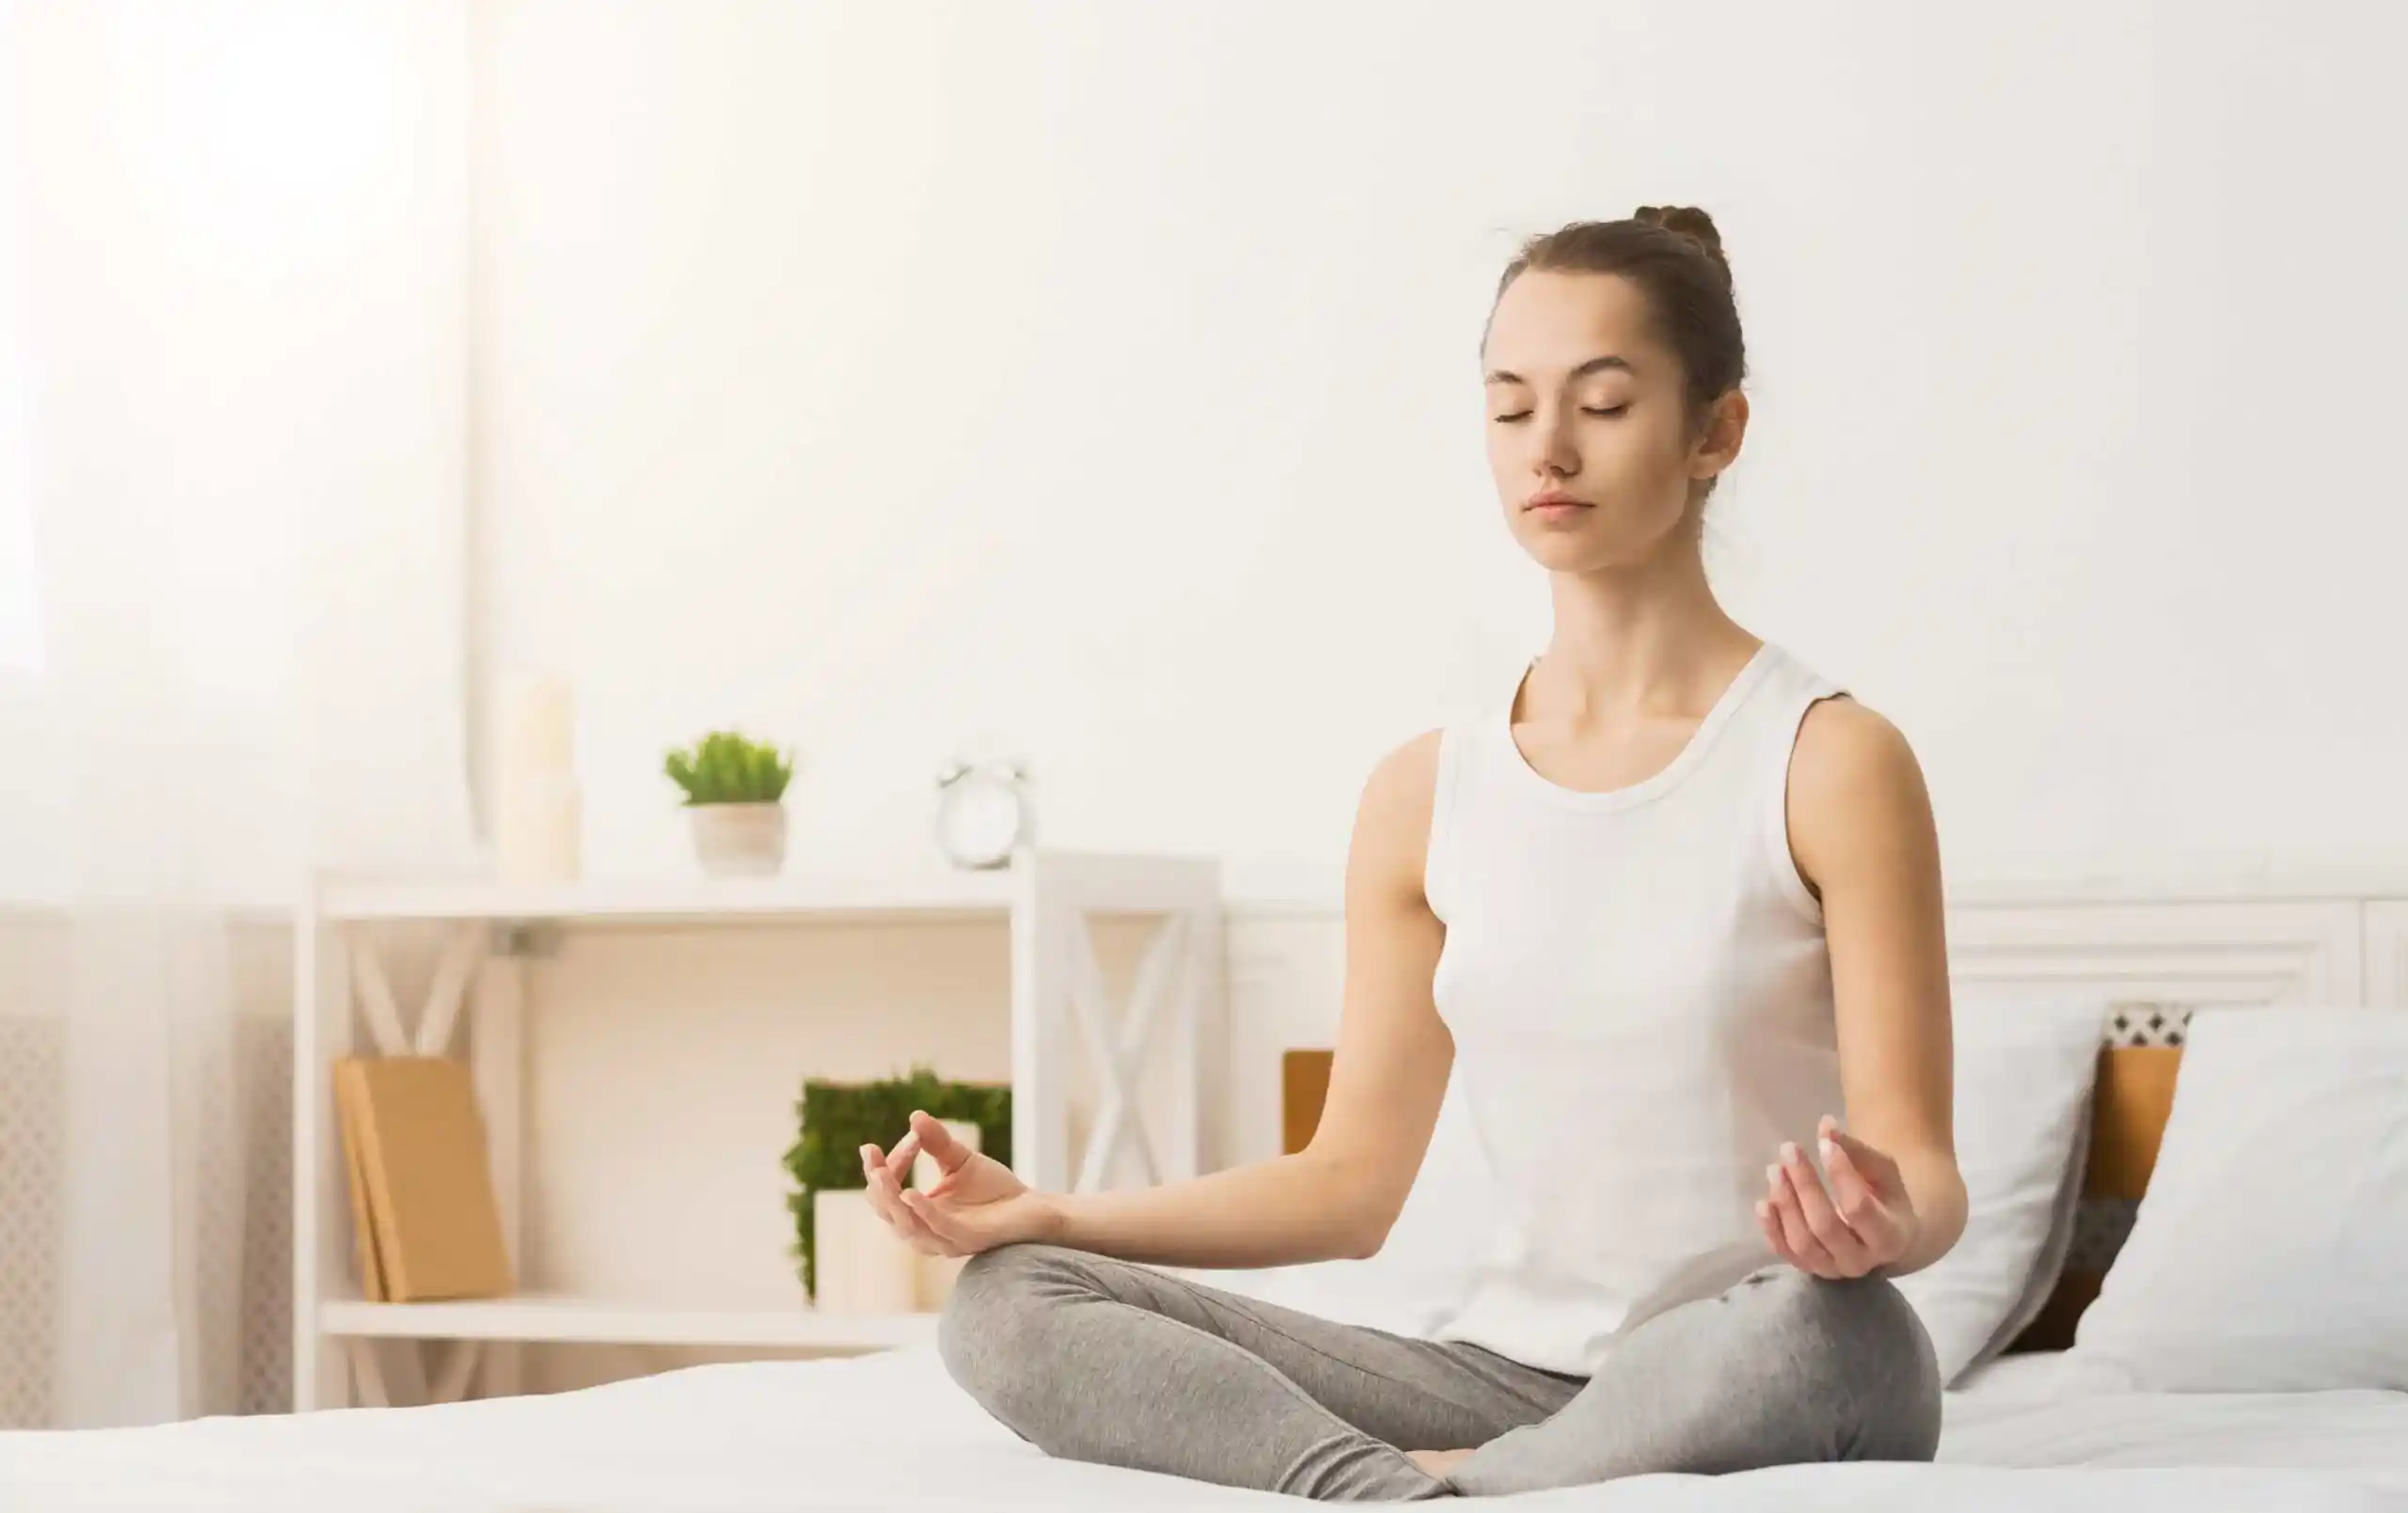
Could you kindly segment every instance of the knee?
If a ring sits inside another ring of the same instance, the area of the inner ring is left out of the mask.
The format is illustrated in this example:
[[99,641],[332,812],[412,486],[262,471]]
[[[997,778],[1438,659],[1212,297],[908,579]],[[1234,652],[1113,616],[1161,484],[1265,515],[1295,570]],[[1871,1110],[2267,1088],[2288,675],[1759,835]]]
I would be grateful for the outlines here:
[[1768,1300],[1791,1360],[1802,1366],[1824,1400],[1841,1408],[1846,1420],[1837,1427],[1841,1458],[1929,1460],[1936,1452],[1941,1429],[1942,1386],[1930,1336],[1902,1292],[1886,1277],[1875,1275],[1845,1281],[1824,1280],[1792,1269],[1764,1284],[1777,1290]]
[[1762,1273],[1750,1282],[1768,1288],[1767,1304],[1782,1330],[1806,1342],[1857,1351],[1893,1351],[1908,1348],[1922,1329],[1902,1293],[1887,1278],[1876,1275],[1839,1281],[1817,1277],[1790,1267]]
[[938,1323],[938,1350],[951,1377],[973,1395],[986,1401],[1013,1379],[1012,1365],[1025,1361],[1032,1345],[1031,1332],[1042,1324],[1044,1291],[1052,1274],[1059,1271],[1066,1253],[1059,1247],[1017,1242],[971,1255],[958,1271]]

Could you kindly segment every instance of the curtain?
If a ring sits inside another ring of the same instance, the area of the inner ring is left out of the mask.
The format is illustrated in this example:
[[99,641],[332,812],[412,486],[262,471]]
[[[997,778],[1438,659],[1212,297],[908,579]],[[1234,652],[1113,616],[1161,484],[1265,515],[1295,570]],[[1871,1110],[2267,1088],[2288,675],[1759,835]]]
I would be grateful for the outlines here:
[[0,1411],[12,1422],[87,1427],[268,1407],[290,1376],[290,1066],[275,942],[313,870],[458,870],[473,865],[464,753],[467,436],[467,21],[466,1],[176,5],[23,0],[0,7]]

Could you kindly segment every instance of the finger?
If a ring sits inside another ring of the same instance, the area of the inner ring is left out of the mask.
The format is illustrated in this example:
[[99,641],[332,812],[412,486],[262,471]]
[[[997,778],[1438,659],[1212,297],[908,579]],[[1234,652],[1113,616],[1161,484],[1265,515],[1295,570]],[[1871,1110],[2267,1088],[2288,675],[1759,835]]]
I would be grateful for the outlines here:
[[866,1143],[862,1147],[864,1188],[869,1191],[871,1206],[892,1223],[892,1216],[888,1213],[879,1190],[878,1176],[888,1170],[884,1152],[876,1143]]
[[908,1237],[911,1231],[909,1216],[901,1212],[895,1194],[898,1190],[883,1162],[873,1164],[868,1173],[864,1186],[865,1195],[874,1212],[899,1234]]
[[1796,1143],[1784,1143],[1782,1148],[1782,1166],[1787,1179],[1798,1197],[1799,1209],[1810,1230],[1825,1250],[1851,1276],[1871,1267],[1863,1239],[1841,1218],[1831,1202],[1822,1181]]
[[1893,1190],[1899,1180],[1898,1169],[1893,1159],[1882,1151],[1843,1129],[1831,1116],[1825,1114],[1818,1130],[1821,1139],[1838,1146],[1877,1190],[1884,1192]]
[[957,1166],[968,1151],[941,1120],[924,1111],[915,1110],[911,1116],[911,1128],[921,1141],[922,1146],[948,1171]]
[[875,1213],[890,1225],[895,1225],[896,1221],[882,1180],[887,1176],[882,1161],[871,1162],[865,1159],[865,1173],[864,1190],[867,1201]]
[[1820,1148],[1830,1179],[1830,1195],[1840,1217],[1874,1249],[1897,1227],[1885,1202],[1845,1146],[1827,1138]]
[[935,1162],[939,1175],[930,1192],[951,1191],[952,1179],[971,1164],[977,1152],[958,1138],[940,1120],[923,1111],[914,1111],[911,1126],[921,1141],[921,1147]]
[[967,1164],[972,1153],[967,1145],[957,1139],[943,1122],[924,1111],[914,1110],[911,1117],[912,1134],[920,1150],[933,1161],[935,1172],[929,1190],[933,1190]]
[[913,1249],[930,1254],[943,1253],[943,1244],[919,1215],[905,1200],[907,1195],[891,1172],[880,1172],[874,1185],[881,1190],[891,1223]]
[[1786,1241],[1803,1268],[1815,1274],[1837,1279],[1840,1274],[1837,1263],[1817,1241],[1798,1205],[1798,1199],[1780,1164],[1767,1167],[1767,1181],[1773,1190],[1772,1203]]
[[916,1129],[906,1135],[895,1146],[884,1163],[888,1171],[895,1175],[899,1185],[910,1173],[912,1162],[920,1148],[920,1138]]
[[1830,1201],[1853,1230],[1880,1214],[1880,1195],[1847,1149],[1835,1141],[1823,1141],[1823,1171],[1830,1174]]
[[1766,1200],[1759,1200],[1754,1206],[1757,1222],[1776,1258],[1793,1266],[1804,1269],[1804,1263],[1791,1252],[1770,1202]]

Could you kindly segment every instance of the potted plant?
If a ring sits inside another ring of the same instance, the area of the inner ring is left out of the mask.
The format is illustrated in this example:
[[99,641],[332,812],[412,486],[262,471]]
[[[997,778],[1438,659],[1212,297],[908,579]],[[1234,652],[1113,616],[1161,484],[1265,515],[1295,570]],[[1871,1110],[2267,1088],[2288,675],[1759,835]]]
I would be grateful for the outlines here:
[[714,876],[769,875],[780,872],[785,856],[786,818],[782,800],[792,775],[793,760],[774,748],[755,742],[732,730],[708,733],[689,749],[673,749],[666,755],[665,771],[682,789],[690,813],[698,859],[705,875]]

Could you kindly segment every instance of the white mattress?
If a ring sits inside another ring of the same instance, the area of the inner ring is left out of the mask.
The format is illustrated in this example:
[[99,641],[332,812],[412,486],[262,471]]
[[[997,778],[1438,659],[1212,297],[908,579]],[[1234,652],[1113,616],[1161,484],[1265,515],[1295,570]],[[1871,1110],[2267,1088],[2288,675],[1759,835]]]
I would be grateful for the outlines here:
[[[271,1419],[214,1419],[147,1428],[0,1435],[0,1509],[246,1509],[629,1510],[1053,1509],[1296,1507],[1296,1499],[1046,1458],[995,1423],[952,1385],[930,1346],[854,1360],[704,1366],[570,1394],[408,1410],[362,1410]],[[1941,1464],[1792,1467],[1719,1478],[1656,1476],[1497,1500],[1534,1508],[1789,1513],[2054,1508],[2087,1513],[2408,1509],[2408,1395],[2377,1392],[2182,1397],[2116,1394],[2037,1361],[2004,1363],[1950,1398]]]

